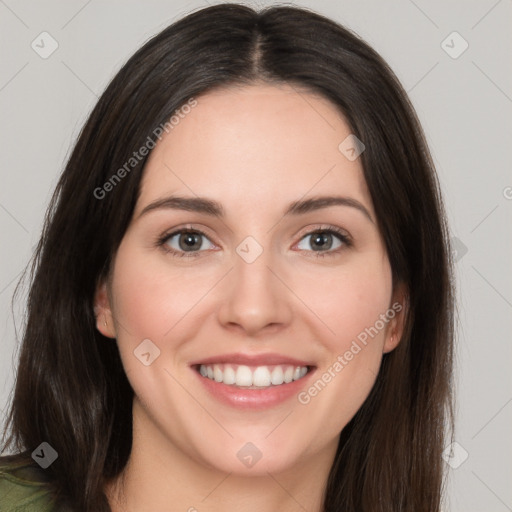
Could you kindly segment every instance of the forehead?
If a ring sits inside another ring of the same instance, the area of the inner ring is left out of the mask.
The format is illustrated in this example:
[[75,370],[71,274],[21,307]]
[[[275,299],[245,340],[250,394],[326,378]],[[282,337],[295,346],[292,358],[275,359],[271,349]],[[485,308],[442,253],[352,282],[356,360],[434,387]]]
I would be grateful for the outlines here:
[[181,117],[179,123],[172,128],[153,149],[144,171],[138,208],[142,209],[147,202],[172,193],[191,195],[208,196],[226,205],[226,212],[232,207],[248,207],[247,200],[252,199],[253,206],[290,202],[306,196],[338,193],[352,196],[372,210],[360,160],[350,161],[337,147],[352,133],[349,126],[335,106],[327,98],[287,85],[255,85],[215,90],[197,98],[197,105]]

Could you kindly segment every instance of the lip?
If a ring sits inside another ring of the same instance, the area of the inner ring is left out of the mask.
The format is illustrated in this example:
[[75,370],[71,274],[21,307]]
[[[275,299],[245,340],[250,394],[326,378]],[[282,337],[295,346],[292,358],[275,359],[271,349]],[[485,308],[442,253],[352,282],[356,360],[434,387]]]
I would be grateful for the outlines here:
[[195,361],[190,363],[191,366],[218,364],[225,363],[252,366],[277,365],[306,366],[310,367],[315,366],[310,362],[293,358],[283,355],[275,353],[257,354],[229,353],[231,354],[218,355]]
[[[317,368],[309,362],[277,354],[268,354],[251,355],[238,353],[215,356],[190,363],[192,371],[200,381],[208,393],[214,400],[238,409],[250,410],[255,411],[268,409],[286,402],[295,397],[304,389],[310,386],[310,381]],[[240,364],[251,366],[276,365],[308,366],[308,373],[300,379],[286,384],[259,389],[246,389],[226,384],[204,377],[199,373],[198,369],[201,364],[210,365],[223,363]]]

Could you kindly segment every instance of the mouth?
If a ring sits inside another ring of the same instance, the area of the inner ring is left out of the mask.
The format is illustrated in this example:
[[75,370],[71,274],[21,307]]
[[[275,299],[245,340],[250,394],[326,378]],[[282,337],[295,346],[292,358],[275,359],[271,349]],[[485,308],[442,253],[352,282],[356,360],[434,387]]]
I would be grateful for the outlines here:
[[310,361],[293,358],[284,355],[273,353],[260,354],[234,353],[215,356],[194,361],[190,363],[190,368],[197,376],[208,396],[216,401],[238,409],[244,409],[250,411],[261,411],[287,403],[299,394],[303,388],[307,386],[317,367]]
[[270,365],[254,365],[227,363],[217,363],[213,364],[194,364],[192,368],[204,378],[236,388],[250,390],[261,390],[276,387],[283,386],[302,379],[315,368],[310,365],[274,364]]

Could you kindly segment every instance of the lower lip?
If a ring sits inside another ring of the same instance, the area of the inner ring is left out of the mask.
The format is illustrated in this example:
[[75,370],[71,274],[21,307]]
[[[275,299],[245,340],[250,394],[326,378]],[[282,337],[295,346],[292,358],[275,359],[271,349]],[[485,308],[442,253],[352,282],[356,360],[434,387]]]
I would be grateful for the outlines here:
[[291,398],[298,395],[307,385],[315,369],[313,368],[301,379],[285,384],[259,389],[245,389],[215,381],[203,376],[196,370],[193,367],[192,370],[208,391],[215,399],[231,406],[243,409],[260,410],[269,408],[285,402]]

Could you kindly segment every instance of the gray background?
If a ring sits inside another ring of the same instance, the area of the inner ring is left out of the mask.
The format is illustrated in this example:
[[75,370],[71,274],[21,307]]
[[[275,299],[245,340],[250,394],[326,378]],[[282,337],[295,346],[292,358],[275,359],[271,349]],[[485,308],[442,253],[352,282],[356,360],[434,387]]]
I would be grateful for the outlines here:
[[[438,169],[456,248],[458,293],[457,406],[457,446],[447,464],[450,476],[445,509],[455,512],[512,511],[512,435],[511,329],[512,325],[512,239],[509,226],[512,220],[511,128],[512,122],[511,24],[512,0],[445,1],[403,0],[384,2],[376,0],[316,1],[294,1],[340,21],[361,35],[388,61],[408,91],[425,130]],[[17,344],[10,304],[14,287],[37,242],[46,205],[78,131],[109,80],[131,54],[151,36],[191,10],[205,6],[210,2],[158,1],[43,1],[39,2],[0,0],[1,73],[0,77],[1,147],[0,232],[1,236],[0,295],[0,335],[2,350],[0,361],[0,406],[4,415],[14,381]],[[32,41],[49,50],[50,39],[40,40],[45,30],[58,42],[58,49],[45,60],[31,48]],[[16,324],[21,326],[24,297],[14,309]],[[470,46],[460,55],[465,43],[452,32],[457,31]],[[246,2],[260,7],[270,2]]]

